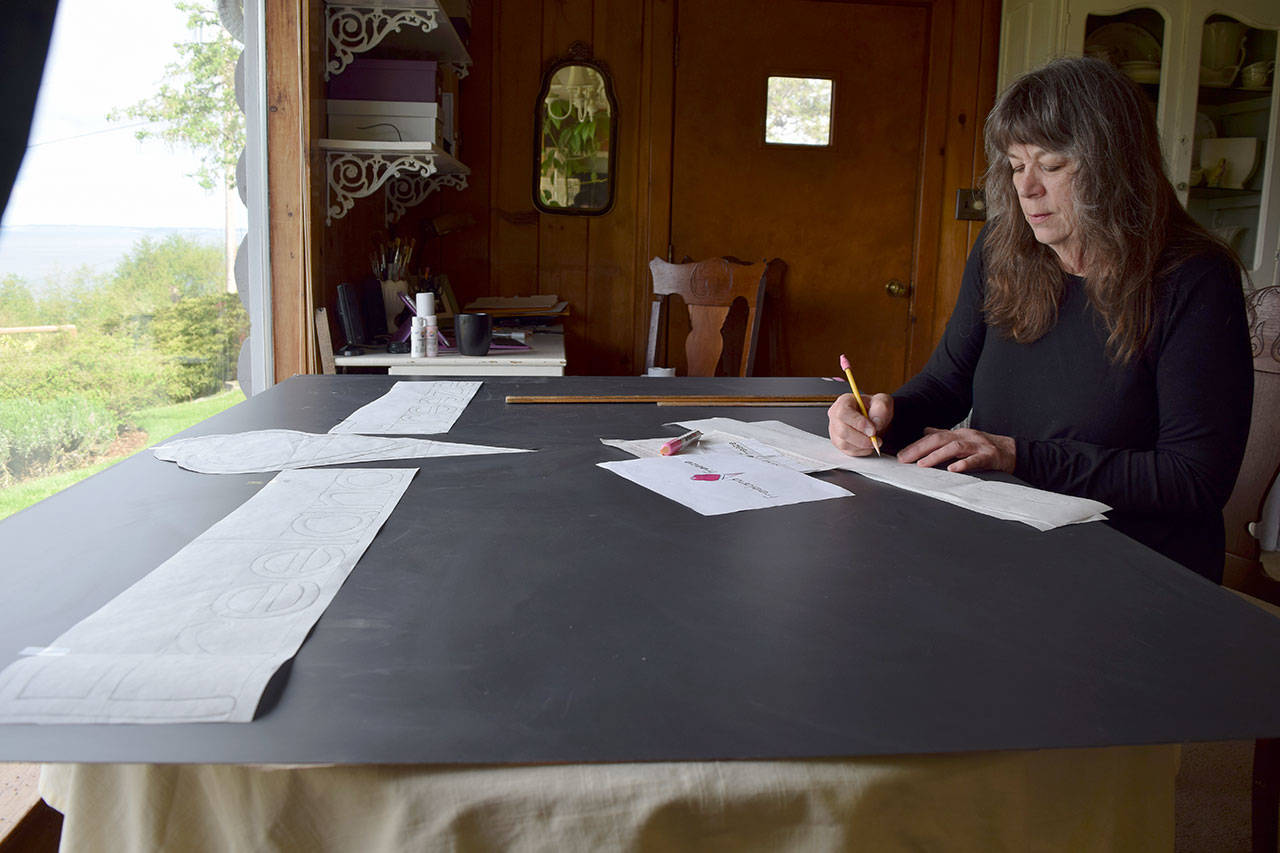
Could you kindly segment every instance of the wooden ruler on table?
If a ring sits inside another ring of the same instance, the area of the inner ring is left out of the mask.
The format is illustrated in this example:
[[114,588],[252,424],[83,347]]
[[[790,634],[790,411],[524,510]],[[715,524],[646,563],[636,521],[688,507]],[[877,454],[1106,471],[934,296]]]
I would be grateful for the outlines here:
[[808,395],[762,396],[719,395],[509,395],[505,399],[508,404],[588,404],[599,403],[622,404],[630,403],[696,407],[719,406],[803,406],[807,407],[830,406],[835,396]]

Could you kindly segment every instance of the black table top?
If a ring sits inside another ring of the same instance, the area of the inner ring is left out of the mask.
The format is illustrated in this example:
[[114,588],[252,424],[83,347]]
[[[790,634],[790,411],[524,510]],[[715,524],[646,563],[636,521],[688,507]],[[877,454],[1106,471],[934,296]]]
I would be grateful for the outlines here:
[[[815,379],[487,378],[448,440],[538,449],[537,453],[383,462],[422,470],[296,656],[273,680],[253,722],[151,725],[0,725],[0,760],[258,763],[501,763],[852,756],[1199,741],[1280,736],[1280,621],[1099,523],[1040,533],[838,471],[817,475],[855,491],[856,497],[706,518],[594,465],[627,456],[598,440],[676,435],[672,420],[718,415],[748,420],[777,419],[825,435],[824,408],[685,409],[638,405],[507,405],[506,394],[605,393],[838,394],[839,385]],[[49,641],[122,591],[255,493],[272,475],[199,475],[141,453],[0,523],[0,666]],[[374,376],[298,376],[188,430],[193,435],[275,427],[322,432],[404,378]]]

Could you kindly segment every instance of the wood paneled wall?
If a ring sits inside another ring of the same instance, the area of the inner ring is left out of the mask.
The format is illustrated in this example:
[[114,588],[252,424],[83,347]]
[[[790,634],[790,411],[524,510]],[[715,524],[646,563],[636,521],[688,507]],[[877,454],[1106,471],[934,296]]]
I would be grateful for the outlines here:
[[922,367],[941,336],[959,293],[961,279],[968,253],[982,227],[982,221],[955,220],[955,196],[958,189],[979,187],[986,164],[982,131],[985,118],[995,102],[1001,5],[1000,0],[955,0],[952,44],[949,57],[950,75],[944,155],[943,199],[936,264],[937,284],[932,305],[915,305],[918,333],[913,338],[910,360],[913,371]]
[[[442,189],[403,217],[396,232],[422,240],[424,224],[441,213],[470,213],[476,224],[425,245],[424,261],[448,275],[461,301],[484,295],[555,293],[570,302],[572,314],[566,323],[566,348],[571,374],[628,375],[642,372],[648,307],[648,259],[666,254],[670,215],[671,121],[676,0],[473,0],[470,51],[475,64],[460,84],[460,159],[472,169],[466,190]],[[953,20],[951,44],[930,46],[931,56],[948,67],[949,90],[942,94],[935,120],[946,122],[944,150],[925,155],[941,158],[942,177],[928,185],[943,192],[942,221],[919,223],[924,233],[936,232],[937,254],[924,251],[916,263],[918,274],[937,278],[933,301],[915,306],[917,324],[910,359],[914,368],[926,360],[954,304],[966,253],[978,229],[952,219],[956,189],[973,186],[982,170],[981,121],[994,97],[999,0],[948,0]],[[545,65],[567,52],[573,41],[585,41],[610,70],[619,107],[617,196],[613,210],[601,217],[538,214],[533,206],[534,104]],[[327,305],[335,318],[336,285],[368,275],[367,254],[382,225],[382,201],[376,195],[358,202],[344,218],[325,226],[323,156],[314,146],[324,127],[322,65],[323,31],[313,15],[305,19],[314,59],[304,73],[312,91],[310,125],[301,129],[310,148],[310,245],[315,305]],[[302,317],[276,318],[277,352],[309,322],[309,310]],[[277,5],[319,6],[319,0],[272,0]],[[294,311],[276,299],[277,310]]]
[[310,319],[313,266],[310,262],[313,173],[307,151],[313,113],[311,78],[315,43],[311,37],[313,13],[320,8],[320,0],[266,0],[264,35],[268,48],[266,59],[266,128],[268,152],[268,216],[274,375],[277,382],[296,374],[315,372],[314,336]]

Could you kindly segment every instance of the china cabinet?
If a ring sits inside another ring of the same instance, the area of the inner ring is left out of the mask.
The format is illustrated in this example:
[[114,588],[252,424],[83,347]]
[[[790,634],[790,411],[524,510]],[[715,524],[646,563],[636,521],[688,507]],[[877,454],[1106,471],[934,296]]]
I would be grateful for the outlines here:
[[1182,203],[1196,219],[1237,249],[1256,287],[1280,283],[1280,104],[1275,81],[1280,5],[1276,0],[1230,0],[1222,5],[1205,0],[1155,0],[1128,4],[1111,0],[1007,0],[1002,16],[999,87],[1057,55],[1090,55],[1111,62],[1142,86],[1152,100],[1162,137],[1167,168]]
[[[394,142],[325,138],[318,141],[325,154],[326,188],[326,225],[346,214],[357,200],[383,190],[385,217],[389,224],[397,221],[407,209],[422,202],[432,192],[446,186],[465,189],[470,171],[464,164],[432,142]],[[325,0],[326,47],[325,80],[342,73],[357,55],[374,49],[386,39],[404,31],[412,34],[422,55],[432,57],[460,78],[465,76],[472,62],[444,7],[436,0],[396,0],[359,3],[351,0]]]

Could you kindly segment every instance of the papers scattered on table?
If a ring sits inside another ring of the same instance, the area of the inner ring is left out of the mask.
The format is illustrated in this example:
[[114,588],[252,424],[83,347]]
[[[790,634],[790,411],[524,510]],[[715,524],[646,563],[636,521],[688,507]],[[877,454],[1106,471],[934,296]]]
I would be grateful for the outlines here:
[[330,429],[329,433],[398,434],[435,434],[448,432],[474,396],[482,383],[465,381],[400,381],[381,397],[355,411],[341,422]]
[[465,306],[464,311],[477,311],[489,313],[497,320],[518,317],[549,317],[566,315],[568,311],[568,302],[553,294],[505,297],[499,296],[480,297]]
[[1108,505],[1092,500],[1064,495],[1015,483],[983,480],[973,476],[934,468],[924,468],[900,463],[893,457],[849,458],[841,467],[867,477],[994,517],[1024,523],[1043,531],[1070,524],[1105,520],[1104,512],[1110,509]]
[[219,434],[172,441],[155,448],[154,453],[159,460],[175,462],[184,469],[207,474],[240,474],[409,458],[530,452],[520,449],[461,444],[428,439],[388,438],[360,435],[313,434],[289,430],[262,430],[235,434]]
[[0,675],[0,723],[161,723],[206,721],[241,722],[251,720],[267,682],[283,662],[293,656],[403,494],[417,469],[340,469],[285,472],[150,573],[41,650],[10,665]]
[[705,515],[717,515],[744,510],[757,509],[849,496],[850,491],[796,471],[736,453],[703,452],[623,461],[598,463],[601,467]]
[[1063,525],[1105,519],[1103,515],[1110,507],[1097,501],[1064,495],[1019,484],[984,480],[971,475],[901,464],[893,457],[848,457],[832,446],[827,437],[814,435],[778,421],[745,422],[727,418],[710,418],[680,422],[681,427],[700,430],[705,434],[716,432],[737,438],[759,442],[789,456],[810,460],[810,471],[842,469],[997,518],[1022,522],[1043,531]]
[[[832,466],[773,446],[762,441],[732,435],[715,429],[704,431],[698,441],[680,452],[681,456],[700,455],[711,453],[727,453],[759,460],[803,473],[831,470]],[[641,458],[661,457],[661,448],[670,438],[632,439],[600,439],[603,444],[617,448]]]
[[469,311],[551,309],[560,301],[556,294],[540,294],[525,296],[490,296],[478,298],[467,304],[464,310]]

